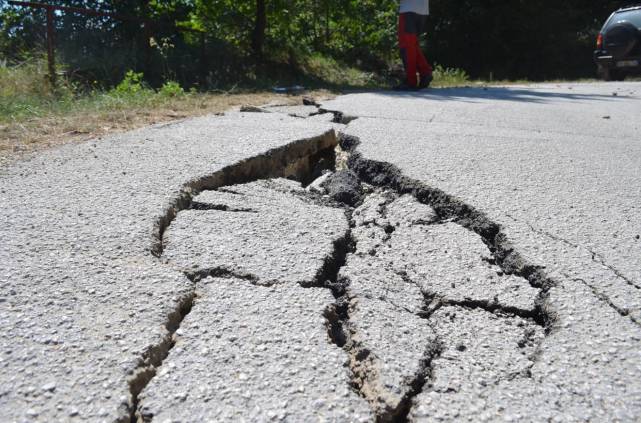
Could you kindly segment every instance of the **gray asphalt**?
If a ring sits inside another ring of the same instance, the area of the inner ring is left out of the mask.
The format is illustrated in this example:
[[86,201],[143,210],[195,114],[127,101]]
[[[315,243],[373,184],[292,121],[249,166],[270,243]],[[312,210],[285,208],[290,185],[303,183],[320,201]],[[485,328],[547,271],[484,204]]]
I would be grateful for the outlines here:
[[317,276],[324,264],[333,255],[334,245],[348,232],[348,223],[343,209],[314,204],[297,182],[277,179],[231,186],[229,191],[208,191],[194,198],[195,209],[181,211],[165,234],[166,243],[163,258],[169,266],[205,275],[212,272],[227,274],[232,279],[208,279],[197,282],[196,298],[193,308],[179,329],[176,346],[163,365],[163,370],[143,392],[141,416],[153,416],[154,420],[172,422],[206,421],[214,416],[220,421],[307,420],[313,416],[322,421],[371,421],[373,416],[366,402],[351,389],[346,356],[339,347],[329,342],[325,313],[334,302],[331,292],[323,287]]
[[[4,210],[0,234],[0,413],[1,422],[94,421],[332,421],[638,421],[641,417],[641,137],[641,82],[446,89],[404,94],[384,92],[341,96],[320,106],[270,107],[161,125],[106,139],[51,150],[0,169],[0,196]],[[307,184],[327,171],[339,133],[361,140],[352,152],[337,154],[337,168],[351,167]]]
[[[320,207],[303,197],[305,192],[298,183],[281,179],[232,186],[230,191],[207,191],[195,197],[193,202],[202,210],[194,209],[181,211],[165,233],[165,245],[163,260],[171,266],[188,273],[212,269],[226,269],[251,278],[261,285],[272,285],[282,283],[296,283],[304,286],[317,285],[316,278],[325,261],[333,252],[333,243],[343,237],[348,228],[344,212],[341,208]],[[225,210],[215,210],[222,205]]]
[[[538,348],[527,379],[501,378],[489,388],[454,388],[448,395],[440,383],[438,367],[416,400],[410,418],[415,421],[454,420],[488,420],[637,421],[641,416],[641,330],[641,240],[641,171],[641,83],[611,84],[561,84],[503,88],[435,90],[416,94],[387,93],[348,95],[322,105],[324,109],[337,110],[356,119],[345,131],[362,140],[357,150],[365,159],[391,163],[406,177],[442,191],[485,214],[490,221],[499,224],[515,250],[533,266],[540,266],[553,283],[543,303],[547,316],[552,318],[547,335]],[[458,404],[451,411],[442,411],[443,404]],[[473,367],[465,374],[473,380]]]
[[303,288],[296,285],[282,284],[269,287],[252,285],[243,279],[208,279],[200,282],[194,307],[179,329],[176,345],[157,376],[152,381],[141,397],[142,414],[160,422],[229,421],[345,421],[364,422],[371,421],[373,416],[366,403],[350,388],[345,355],[341,349],[328,342],[323,310],[334,301],[329,291],[317,288]]
[[158,221],[193,182],[250,157],[260,155],[295,142],[319,137],[334,138],[331,125],[314,123],[281,115],[231,113],[224,117],[202,118],[144,129],[108,139],[52,150],[0,170],[0,192],[3,215],[0,227],[1,298],[0,303],[1,350],[0,361],[0,421],[129,421],[132,404],[130,382],[147,366],[153,347],[167,343],[167,319],[192,291],[192,285],[182,272],[165,265],[152,254]]

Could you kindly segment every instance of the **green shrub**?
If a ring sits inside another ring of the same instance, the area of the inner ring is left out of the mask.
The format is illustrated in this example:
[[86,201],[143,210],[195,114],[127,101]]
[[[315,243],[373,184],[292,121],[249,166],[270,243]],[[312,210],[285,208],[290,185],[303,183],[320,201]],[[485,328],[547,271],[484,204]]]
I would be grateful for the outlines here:
[[118,95],[128,96],[131,95],[139,94],[149,89],[143,85],[143,73],[138,73],[131,70],[126,72],[125,76],[121,82],[111,91]]
[[164,97],[179,97],[185,93],[183,89],[178,82],[172,81],[166,81],[159,90],[159,94]]

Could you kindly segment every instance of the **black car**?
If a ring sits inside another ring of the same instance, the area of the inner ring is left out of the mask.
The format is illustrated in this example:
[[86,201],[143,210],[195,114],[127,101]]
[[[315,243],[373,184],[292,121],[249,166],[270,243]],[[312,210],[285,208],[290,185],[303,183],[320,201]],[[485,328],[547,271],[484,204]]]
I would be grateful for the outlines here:
[[623,80],[627,75],[641,72],[641,4],[635,6],[625,7],[614,12],[608,19],[599,33],[597,41],[597,49],[595,53],[595,60],[597,64],[597,72],[601,78],[608,81],[617,80]]

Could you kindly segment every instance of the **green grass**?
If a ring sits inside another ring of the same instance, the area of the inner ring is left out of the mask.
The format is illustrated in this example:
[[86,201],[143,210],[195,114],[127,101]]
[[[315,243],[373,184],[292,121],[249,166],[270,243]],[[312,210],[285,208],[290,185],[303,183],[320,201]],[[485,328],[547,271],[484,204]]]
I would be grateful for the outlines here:
[[300,65],[301,69],[307,76],[327,85],[338,88],[379,88],[385,85],[384,79],[379,75],[372,72],[368,72],[352,67],[344,65],[331,58],[316,54],[302,60]]
[[111,90],[81,90],[62,77],[54,90],[50,85],[47,78],[43,60],[31,60],[17,66],[9,67],[0,67],[0,123],[18,122],[34,118],[68,114],[80,111],[115,111],[143,107],[157,107],[188,95],[176,82],[169,81],[158,90],[154,90],[146,86],[142,80],[142,74],[128,73],[121,83]]
[[445,68],[440,65],[435,65],[433,73],[434,80],[433,81],[432,86],[438,88],[453,87],[469,85],[471,81],[469,77],[465,71],[461,69]]
[[[154,108],[168,106],[185,101],[189,102],[212,93],[186,92],[176,81],[168,81],[157,90],[146,85],[142,74],[130,71],[116,87],[108,90],[80,87],[63,78],[59,78],[57,87],[53,90],[47,79],[46,62],[40,58],[35,58],[16,66],[0,66],[0,123],[10,124],[35,118],[66,115],[78,112],[93,111],[97,113],[142,108]],[[296,82],[290,78],[280,80],[263,76],[241,86],[226,87],[237,93],[267,92],[275,85],[292,85],[302,82],[306,86],[315,89],[326,87],[333,89],[340,87],[360,88],[381,86],[382,80],[371,73],[340,65],[336,61],[318,56],[313,56],[301,62],[298,78],[300,82]]]
[[10,67],[0,66],[0,121],[8,121],[18,117],[38,115],[64,97],[64,92],[53,93],[45,75],[44,60],[30,60],[17,66]]
[[[316,78],[337,89],[386,89],[397,84],[404,76],[401,68],[397,66],[390,71],[383,72],[388,77],[372,72],[368,72],[355,68],[343,65],[333,59],[318,55],[314,55],[301,61],[301,69],[311,77]],[[470,85],[472,82],[466,72],[462,69],[446,68],[440,65],[435,65],[433,74],[434,78],[432,86],[436,88],[457,87]]]

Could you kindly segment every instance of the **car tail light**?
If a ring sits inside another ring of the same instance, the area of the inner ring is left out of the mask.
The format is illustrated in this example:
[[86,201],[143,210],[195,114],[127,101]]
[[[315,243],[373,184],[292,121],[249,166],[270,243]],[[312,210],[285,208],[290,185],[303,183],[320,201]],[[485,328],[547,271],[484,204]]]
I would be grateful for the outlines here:
[[603,34],[599,33],[597,39],[597,49],[602,49],[603,45]]

